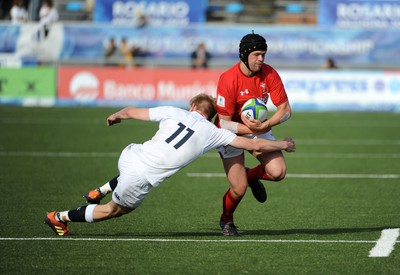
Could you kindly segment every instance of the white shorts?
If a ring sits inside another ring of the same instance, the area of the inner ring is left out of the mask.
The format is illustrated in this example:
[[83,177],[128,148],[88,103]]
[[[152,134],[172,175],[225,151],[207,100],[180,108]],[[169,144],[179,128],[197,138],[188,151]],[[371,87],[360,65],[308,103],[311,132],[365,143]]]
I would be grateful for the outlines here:
[[[243,149],[239,149],[228,145],[229,146],[222,146],[217,148],[217,150],[222,158],[224,159],[227,158],[232,158],[240,155],[243,153]],[[243,135],[243,137],[251,138],[252,139],[261,138],[269,140],[276,140],[272,133],[272,130],[268,132],[260,135]]]
[[115,203],[129,209],[135,209],[140,206],[150,191],[154,188],[139,172],[135,170],[135,164],[138,161],[135,152],[140,148],[141,144],[130,144],[123,150],[121,154],[118,162],[118,166],[120,174],[118,178],[118,184],[113,193],[112,198]]

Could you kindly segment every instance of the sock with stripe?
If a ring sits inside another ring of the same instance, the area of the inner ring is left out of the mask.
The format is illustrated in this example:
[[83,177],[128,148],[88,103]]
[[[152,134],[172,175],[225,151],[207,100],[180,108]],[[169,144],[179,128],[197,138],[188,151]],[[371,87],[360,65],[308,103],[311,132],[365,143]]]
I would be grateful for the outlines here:
[[103,195],[105,195],[112,192],[116,187],[118,183],[118,180],[117,180],[119,176],[117,176],[115,177],[105,184],[103,186],[99,187],[100,191]]
[[76,208],[76,209],[58,212],[56,213],[55,218],[57,221],[66,222],[90,222],[90,223],[94,222],[93,217],[94,208],[98,205],[95,204],[90,204],[92,205],[87,205]]

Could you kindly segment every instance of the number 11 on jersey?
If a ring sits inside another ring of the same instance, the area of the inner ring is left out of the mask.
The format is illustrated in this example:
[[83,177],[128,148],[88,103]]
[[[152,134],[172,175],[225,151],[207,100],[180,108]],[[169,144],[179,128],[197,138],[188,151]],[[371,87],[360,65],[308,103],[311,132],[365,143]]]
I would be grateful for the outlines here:
[[174,148],[177,149],[180,147],[193,135],[194,131],[183,124],[182,123],[178,123],[178,127],[179,127],[170,137],[165,140],[165,142],[169,144],[172,141],[184,130],[186,129],[187,133],[185,136],[174,145]]

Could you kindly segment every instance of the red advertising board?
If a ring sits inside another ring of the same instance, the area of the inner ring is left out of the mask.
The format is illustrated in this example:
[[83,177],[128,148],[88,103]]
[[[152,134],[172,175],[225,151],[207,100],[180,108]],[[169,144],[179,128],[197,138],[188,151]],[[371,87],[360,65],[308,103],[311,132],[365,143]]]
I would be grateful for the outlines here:
[[62,102],[67,102],[84,104],[117,105],[126,104],[147,105],[159,105],[165,102],[177,105],[186,105],[193,96],[203,92],[215,96],[218,79],[223,70],[203,70],[181,69],[152,69],[142,68],[128,69],[124,68],[86,67],[60,67],[58,71],[58,100]]

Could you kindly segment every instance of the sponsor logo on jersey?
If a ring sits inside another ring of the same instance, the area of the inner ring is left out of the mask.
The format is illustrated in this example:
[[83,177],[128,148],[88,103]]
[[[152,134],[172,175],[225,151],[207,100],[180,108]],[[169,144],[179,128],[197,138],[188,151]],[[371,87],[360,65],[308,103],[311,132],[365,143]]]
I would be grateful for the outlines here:
[[223,96],[219,95],[217,97],[217,105],[223,107],[225,107],[225,98]]
[[249,92],[247,88],[245,91],[240,91],[241,96],[243,96],[247,94],[249,94]]

